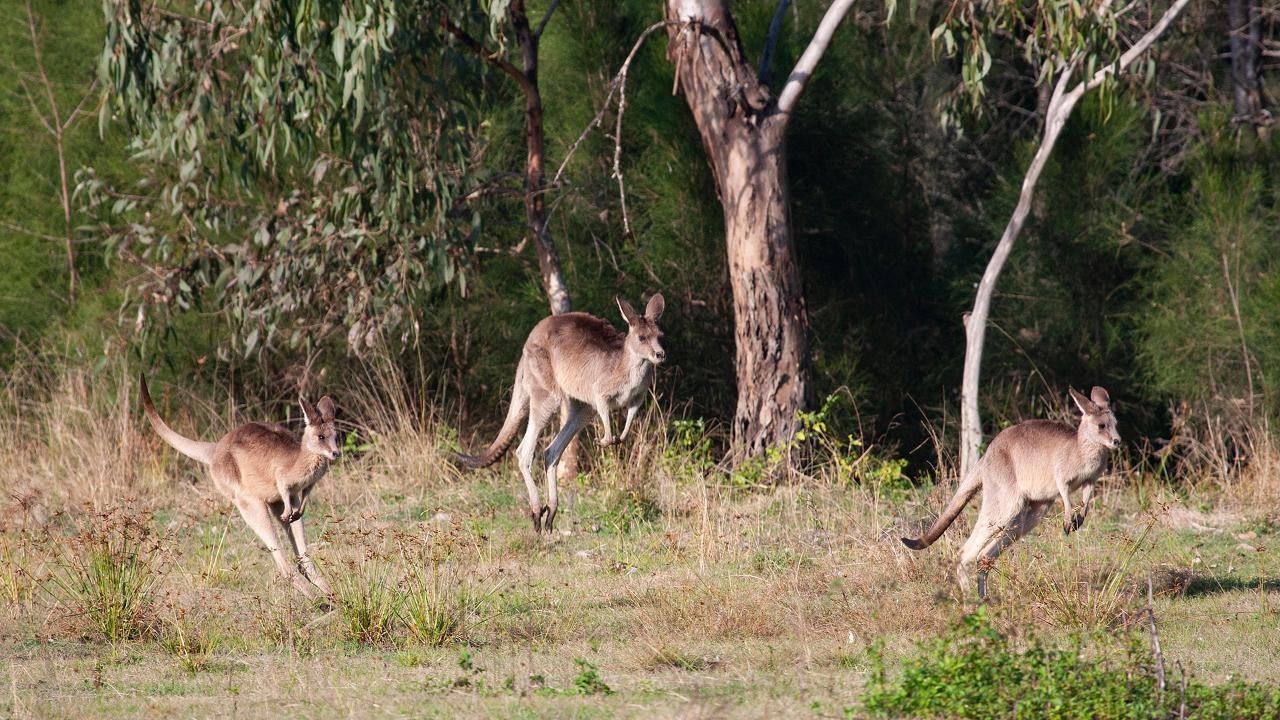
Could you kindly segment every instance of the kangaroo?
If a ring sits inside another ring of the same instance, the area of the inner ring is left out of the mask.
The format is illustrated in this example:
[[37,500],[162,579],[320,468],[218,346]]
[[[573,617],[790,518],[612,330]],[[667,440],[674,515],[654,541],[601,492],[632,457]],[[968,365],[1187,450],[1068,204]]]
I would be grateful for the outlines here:
[[[606,321],[586,313],[574,312],[543,318],[527,337],[517,369],[508,413],[498,436],[482,455],[454,454],[455,461],[470,468],[484,468],[496,462],[513,443],[522,419],[529,418],[517,452],[519,467],[527,488],[530,515],[535,533],[553,532],[557,506],[556,465],[565,447],[590,421],[590,410],[600,417],[605,432],[597,441],[602,447],[620,443],[627,436],[643,399],[654,367],[667,357],[660,341],[663,336],[657,325],[666,305],[661,293],[651,296],[642,316],[625,300],[614,298],[629,329],[624,336]],[[542,456],[547,483],[547,504],[541,504],[532,471],[536,448],[542,430],[561,406],[565,407],[561,428]],[[627,409],[621,435],[614,437],[609,413],[618,407]]]
[[[239,426],[214,443],[189,439],[172,430],[156,412],[144,377],[140,377],[140,393],[145,413],[154,430],[170,445],[184,455],[209,467],[214,486],[234,503],[244,520],[271,552],[281,576],[290,580],[295,588],[311,599],[316,588],[326,595],[331,594],[330,586],[318,572],[308,553],[302,521],[307,499],[313,487],[327,471],[330,462],[339,458],[338,435],[334,422],[335,405],[329,396],[322,397],[315,406],[299,398],[306,424],[300,441],[284,426],[270,423],[252,422]],[[289,563],[280,548],[273,520],[287,531],[302,577]]]
[[[978,565],[978,598],[986,598],[986,573],[1004,548],[1034,529],[1055,499],[1060,497],[1064,512],[1063,529],[1067,535],[1083,526],[1098,477],[1103,473],[1110,452],[1121,447],[1107,390],[1094,386],[1089,399],[1070,388],[1069,394],[1083,414],[1078,428],[1051,420],[1030,420],[1008,428],[998,434],[932,527],[920,539],[902,538],[904,544],[915,551],[928,547],[943,534],[981,486],[982,504],[975,527],[963,547],[956,571],[962,591],[968,593],[970,569]],[[1070,491],[1083,487],[1082,504],[1078,512],[1071,510]]]

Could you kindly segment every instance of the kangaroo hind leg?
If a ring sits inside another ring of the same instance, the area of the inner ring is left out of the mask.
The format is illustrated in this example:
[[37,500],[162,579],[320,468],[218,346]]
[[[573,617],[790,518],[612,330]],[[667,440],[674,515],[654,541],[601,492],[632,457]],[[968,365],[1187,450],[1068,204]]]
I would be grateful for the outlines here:
[[543,429],[552,416],[557,412],[559,402],[553,402],[551,398],[545,396],[536,400],[531,399],[530,408],[525,434],[517,450],[517,456],[519,468],[526,485],[531,519],[536,534],[543,531],[543,516],[548,513],[548,508],[542,505],[538,488],[533,473],[534,458],[536,454],[538,441]]
[[1010,517],[998,523],[997,531],[981,547],[971,547],[967,542],[965,547],[966,553],[965,559],[969,560],[969,566],[978,565],[978,597],[985,599],[986,593],[986,580],[988,572],[1002,552],[1014,542],[1028,534],[1040,521],[1048,508],[1048,503],[1028,503]]
[[554,522],[558,506],[558,462],[565,449],[577,434],[590,422],[590,411],[585,403],[570,399],[567,405],[568,410],[561,428],[544,455],[545,471],[548,487],[548,502],[544,528],[549,532],[554,531]]
[[314,588],[311,583],[302,578],[288,561],[280,547],[277,534],[273,524],[272,511],[267,504],[242,497],[236,499],[235,503],[246,523],[255,532],[271,553],[281,576],[290,580],[295,588],[309,598],[314,598]]

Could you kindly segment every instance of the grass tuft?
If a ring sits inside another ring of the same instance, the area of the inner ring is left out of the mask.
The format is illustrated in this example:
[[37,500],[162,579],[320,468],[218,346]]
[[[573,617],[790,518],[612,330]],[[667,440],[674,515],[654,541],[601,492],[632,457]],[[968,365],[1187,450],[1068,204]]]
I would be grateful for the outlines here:
[[162,541],[152,530],[150,513],[132,511],[126,508],[109,507],[99,512],[86,511],[84,523],[79,533],[72,537],[56,562],[58,569],[51,575],[50,590],[70,613],[84,622],[89,630],[112,643],[145,636],[154,628],[155,590],[160,577]]

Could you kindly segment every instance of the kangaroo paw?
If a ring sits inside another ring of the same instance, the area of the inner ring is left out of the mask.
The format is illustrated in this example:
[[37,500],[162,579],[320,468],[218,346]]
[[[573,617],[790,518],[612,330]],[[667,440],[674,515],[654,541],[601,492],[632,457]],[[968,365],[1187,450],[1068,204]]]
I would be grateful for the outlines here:
[[608,447],[618,443],[618,439],[614,437],[602,437],[597,439],[597,442],[600,447]]
[[541,516],[541,512],[538,510],[531,510],[530,515],[534,531],[536,535],[540,535],[542,531]]
[[556,514],[555,510],[548,507],[549,506],[543,506],[544,521],[543,525],[545,530],[549,534],[554,532],[554,523]]

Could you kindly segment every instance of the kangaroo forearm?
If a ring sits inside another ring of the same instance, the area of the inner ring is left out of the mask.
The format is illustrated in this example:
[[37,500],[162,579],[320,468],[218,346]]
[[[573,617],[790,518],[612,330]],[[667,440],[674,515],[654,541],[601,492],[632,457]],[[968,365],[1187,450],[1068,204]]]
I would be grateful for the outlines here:
[[603,426],[603,434],[600,440],[600,444],[608,444],[614,441],[609,408],[607,402],[598,399],[595,403],[596,412],[599,416]]
[[638,413],[639,405],[634,405],[627,408],[624,424],[622,431],[619,438],[620,440],[628,437],[629,431],[635,418]]

